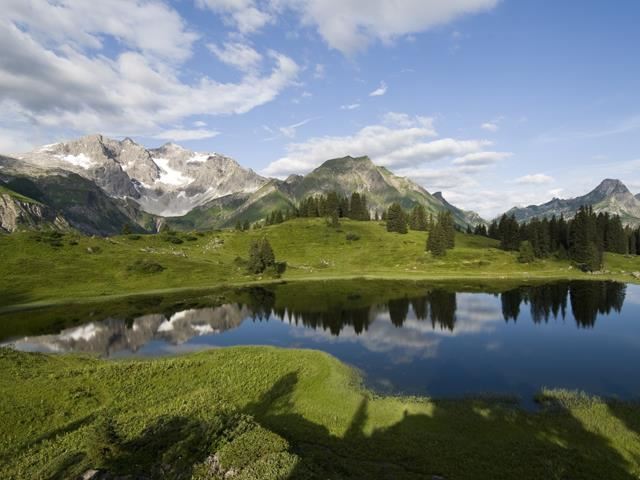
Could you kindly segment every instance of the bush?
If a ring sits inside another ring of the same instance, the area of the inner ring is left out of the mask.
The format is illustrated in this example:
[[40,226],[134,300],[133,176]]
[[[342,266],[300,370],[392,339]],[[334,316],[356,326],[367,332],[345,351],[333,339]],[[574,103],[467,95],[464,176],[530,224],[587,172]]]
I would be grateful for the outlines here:
[[165,267],[155,262],[148,260],[139,259],[132,264],[127,267],[127,269],[130,273],[153,274],[159,273],[165,270]]
[[74,240],[70,240],[69,243],[69,245],[74,246],[78,245],[78,241]]
[[347,233],[346,236],[346,240],[349,241],[356,241],[360,239],[360,236],[354,233]]
[[170,235],[165,238],[165,241],[169,242],[173,244],[180,244],[184,243],[183,240],[176,236]]
[[184,237],[185,240],[190,241],[196,241],[199,239],[195,236],[191,235],[188,235]]
[[136,241],[141,239],[141,235],[133,234],[129,235],[126,237],[130,240]]
[[532,263],[535,259],[535,254],[532,246],[530,242],[525,241],[520,243],[518,258],[518,262],[523,263]]

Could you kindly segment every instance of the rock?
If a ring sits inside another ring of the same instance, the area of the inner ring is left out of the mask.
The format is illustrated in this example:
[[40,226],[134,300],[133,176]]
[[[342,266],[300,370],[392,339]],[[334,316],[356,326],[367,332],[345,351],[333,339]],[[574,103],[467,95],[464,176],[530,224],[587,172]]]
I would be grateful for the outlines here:
[[640,272],[634,271],[636,272],[632,272],[631,274],[634,278],[639,279],[640,279]]
[[85,472],[84,472],[80,478],[82,480],[99,480],[102,476],[101,472],[99,470],[91,469],[90,469]]

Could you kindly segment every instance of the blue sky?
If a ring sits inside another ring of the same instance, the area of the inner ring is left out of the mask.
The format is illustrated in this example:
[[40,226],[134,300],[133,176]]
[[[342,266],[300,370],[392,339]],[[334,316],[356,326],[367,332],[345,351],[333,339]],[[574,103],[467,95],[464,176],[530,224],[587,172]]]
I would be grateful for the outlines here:
[[640,1],[455,0],[203,0],[160,1],[5,0],[0,21],[0,152],[11,153],[97,131],[117,138],[127,135],[151,147],[171,140],[195,150],[221,152],[266,175],[277,176],[306,172],[330,157],[369,154],[375,162],[418,181],[431,192],[442,190],[451,202],[490,217],[511,207],[584,193],[606,177],[620,178],[635,192],[640,191],[640,58],[636,51],[640,43]]

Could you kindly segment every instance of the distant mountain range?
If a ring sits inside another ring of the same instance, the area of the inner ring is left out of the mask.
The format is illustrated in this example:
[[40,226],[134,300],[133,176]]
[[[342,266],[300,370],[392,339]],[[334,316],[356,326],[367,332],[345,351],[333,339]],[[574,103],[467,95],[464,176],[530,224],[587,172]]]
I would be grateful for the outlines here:
[[57,228],[73,227],[87,234],[108,235],[119,233],[126,224],[136,231],[154,231],[165,223],[176,229],[201,229],[227,227],[238,221],[256,221],[264,218],[274,209],[291,209],[305,197],[335,190],[347,196],[355,191],[366,194],[371,211],[381,213],[393,202],[400,202],[407,210],[420,202],[431,213],[449,210],[460,227],[473,226],[483,221],[478,214],[462,210],[448,203],[440,193],[433,195],[409,179],[397,176],[387,169],[376,165],[367,157],[346,157],[327,161],[307,175],[293,175],[284,180],[263,177],[228,157],[215,153],[197,153],[169,143],[155,149],[147,149],[128,138],[118,141],[99,135],[90,135],[69,142],[47,145],[13,158],[0,156],[0,228],[6,231],[48,225]]
[[[398,202],[407,210],[420,203],[433,215],[441,211],[451,211],[457,225],[464,228],[486,222],[476,213],[460,209],[448,202],[439,191],[434,194],[407,178],[397,176],[385,167],[375,165],[368,157],[346,157],[328,160],[307,175],[292,175],[284,180],[264,177],[222,154],[193,152],[171,142],[155,149],[148,149],[128,138],[120,141],[97,135],[90,135],[72,141],[44,146],[14,158],[0,156],[0,231],[47,227],[58,229],[74,228],[87,234],[108,235],[120,233],[127,224],[132,231],[155,232],[164,224],[179,230],[194,230],[230,227],[240,220],[253,222],[263,219],[274,209],[293,209],[303,198],[333,191],[346,195],[357,192],[366,194],[371,213],[382,213],[392,202]],[[583,205],[591,205],[595,211],[619,214],[627,225],[640,225],[640,194],[634,196],[620,180],[606,179],[591,193],[572,199],[554,199],[547,203],[508,210],[519,221],[562,214],[569,219]]]
[[506,213],[513,216],[520,222],[527,221],[535,217],[542,218],[549,218],[554,215],[558,216],[562,215],[566,218],[572,218],[581,206],[591,206],[596,213],[603,212],[619,215],[625,225],[640,226],[640,194],[634,196],[620,180],[612,179],[605,179],[593,190],[585,195],[569,199],[561,199],[555,198],[548,202],[540,205],[533,205],[522,208],[513,208]]

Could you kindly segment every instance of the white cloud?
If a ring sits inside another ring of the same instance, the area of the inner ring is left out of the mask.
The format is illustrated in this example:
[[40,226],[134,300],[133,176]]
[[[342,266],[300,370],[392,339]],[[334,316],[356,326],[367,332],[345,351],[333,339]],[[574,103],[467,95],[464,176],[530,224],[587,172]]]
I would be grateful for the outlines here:
[[197,35],[188,30],[185,23],[178,13],[163,2],[151,0],[115,0],[92,2],[81,0],[68,0],[52,2],[45,0],[4,0],[2,6],[2,21],[5,25],[13,23],[20,25],[22,30],[28,30],[40,41],[56,45],[62,50],[85,48],[99,50],[103,48],[105,34],[114,37],[124,46],[150,55],[173,60],[183,60],[190,56],[192,43],[197,39]]
[[206,127],[207,125],[207,123],[203,121],[194,121],[193,124],[193,126],[200,128],[202,127]]
[[262,61],[263,56],[249,45],[237,42],[226,42],[221,46],[210,44],[207,45],[210,51],[222,62],[232,66],[241,71],[248,72],[252,72],[256,70]]
[[360,106],[360,104],[359,103],[356,103],[352,104],[343,105],[339,108],[342,110],[354,110],[359,108]]
[[536,174],[530,174],[517,178],[514,182],[518,184],[525,185],[537,185],[550,183],[554,181],[553,177],[540,173]]
[[[506,152],[482,151],[484,152],[474,152],[466,154],[461,157],[457,158],[452,162],[456,165],[473,166],[483,166],[490,165],[512,156],[512,153]],[[487,146],[490,143],[486,143]]]
[[290,138],[294,138],[296,134],[296,130],[300,127],[305,125],[314,119],[309,118],[294,124],[288,126],[280,127],[279,130],[284,137]]
[[[168,129],[166,125],[175,124],[192,115],[241,114],[275,99],[279,93],[295,81],[299,69],[296,63],[287,56],[272,51],[268,53],[272,71],[263,74],[247,73],[238,83],[221,83],[204,75],[189,83],[182,80],[180,69],[171,62],[165,62],[137,51],[123,50],[113,58],[102,55],[91,55],[69,46],[52,49],[41,43],[39,31],[43,26],[24,32],[10,21],[0,20],[0,104],[0,110],[12,110],[14,124],[27,119],[32,130],[46,129],[51,137],[60,128],[84,133],[97,131],[118,136],[130,135],[151,136]],[[109,25],[111,18],[104,17],[103,22]]]
[[[395,124],[389,125],[373,125],[365,127],[352,135],[315,137],[301,143],[295,143],[287,145],[287,155],[271,163],[263,172],[268,175],[285,176],[291,173],[305,173],[329,158],[337,158],[349,155],[354,156],[368,155],[378,164],[395,168],[402,168],[459,157],[482,151],[492,143],[485,140],[462,140],[446,138],[431,141],[427,139],[436,135],[430,118],[421,116],[411,117],[400,114],[392,114]],[[502,154],[499,152],[491,152],[494,156]],[[385,120],[389,120],[389,116],[385,114]]]
[[174,141],[180,141],[197,140],[216,137],[220,133],[214,130],[198,129],[173,129],[169,130],[163,131],[152,136],[152,138],[169,140]]
[[382,96],[386,94],[387,90],[387,86],[385,82],[381,82],[380,86],[369,94],[370,97]]
[[487,131],[492,132],[496,132],[499,130],[499,126],[497,123],[491,122],[486,122],[481,125],[481,128]]
[[495,7],[499,0],[403,0],[400,4],[386,0],[369,0],[365,2],[361,0],[271,0],[279,8],[290,7],[301,14],[303,23],[316,29],[329,46],[349,55],[363,49],[374,41],[388,43],[399,37],[425,31],[436,26],[446,24],[464,15],[477,13],[489,10]]
[[241,34],[249,34],[257,32],[273,20],[272,15],[264,10],[260,10],[253,0],[196,0],[196,5],[200,8],[205,8],[217,13],[222,14],[226,23],[236,28]]
[[326,70],[325,65],[321,64],[316,64],[314,70],[314,78],[319,79],[323,79],[325,76]]

